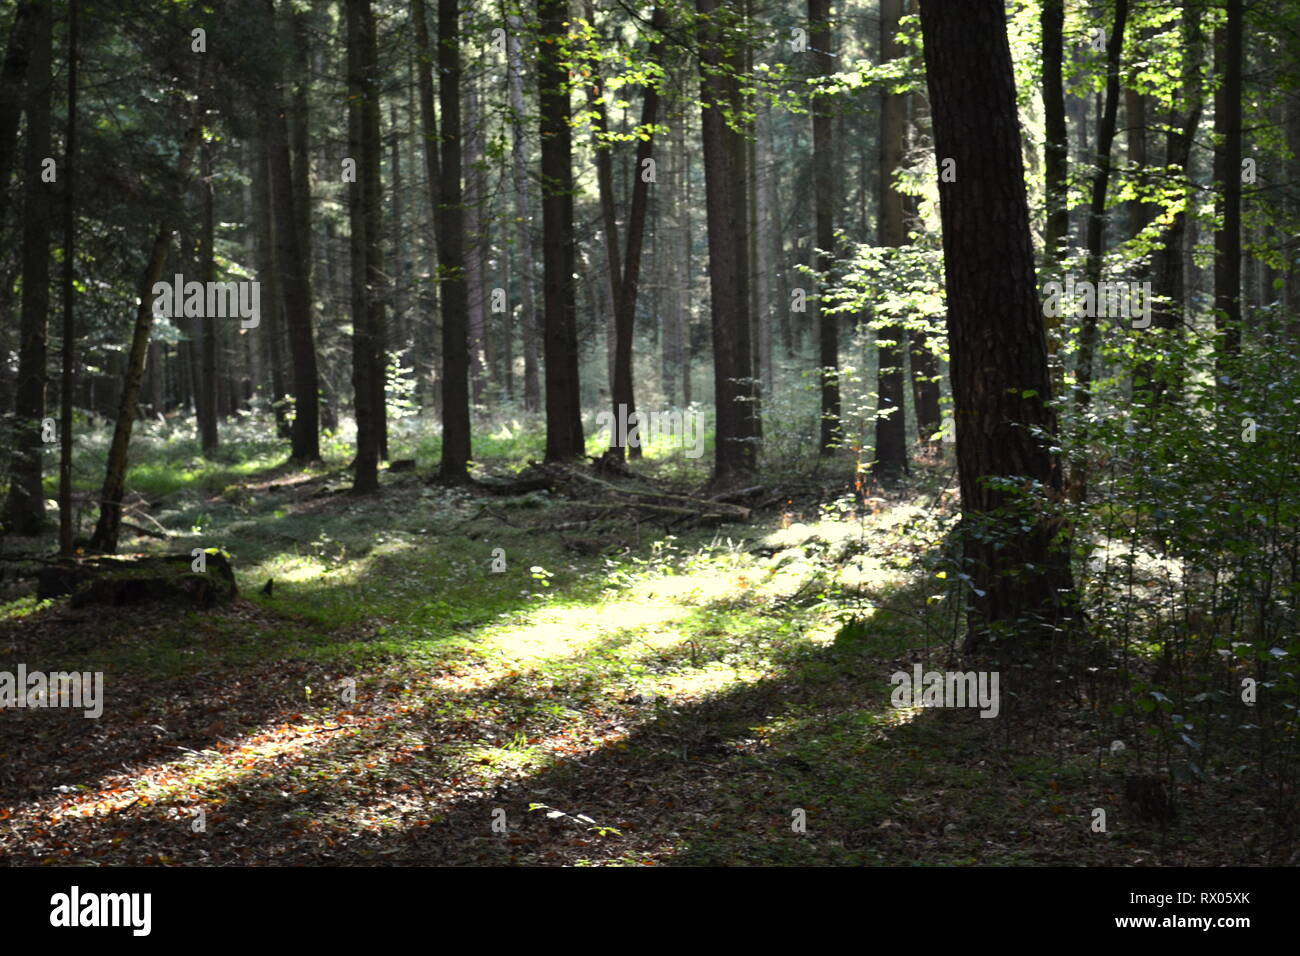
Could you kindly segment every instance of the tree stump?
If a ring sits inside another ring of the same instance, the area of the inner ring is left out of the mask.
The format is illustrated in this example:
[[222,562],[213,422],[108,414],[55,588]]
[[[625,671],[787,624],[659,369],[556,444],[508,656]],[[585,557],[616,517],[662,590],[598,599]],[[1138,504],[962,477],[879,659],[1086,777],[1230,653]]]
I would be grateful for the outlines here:
[[71,594],[71,607],[78,608],[94,605],[119,606],[150,602],[163,602],[204,609],[228,602],[238,594],[232,568],[226,554],[217,549],[208,549],[203,556],[204,571],[195,571],[194,564],[197,559],[189,554],[130,557],[98,557],[48,566],[42,570],[38,580],[37,598],[41,600]]

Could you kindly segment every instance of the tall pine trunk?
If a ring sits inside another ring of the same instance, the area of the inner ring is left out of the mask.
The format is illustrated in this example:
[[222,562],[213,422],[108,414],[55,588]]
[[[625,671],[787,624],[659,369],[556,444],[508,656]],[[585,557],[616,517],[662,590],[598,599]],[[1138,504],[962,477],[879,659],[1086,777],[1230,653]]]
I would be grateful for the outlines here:
[[267,147],[274,248],[284,316],[288,330],[293,372],[294,418],[291,430],[292,457],[295,461],[306,462],[320,460],[319,439],[320,404],[319,399],[319,378],[312,322],[310,289],[299,234],[286,120],[278,86],[273,84],[265,91],[261,109],[261,130]]
[[460,90],[461,76],[459,11],[457,0],[438,0],[438,39],[439,93],[441,112],[441,171],[437,234],[443,317],[442,390],[443,436],[439,479],[451,483],[467,483],[471,448],[469,384],[468,297],[464,264],[465,248],[465,221],[461,180],[462,175]]
[[69,0],[67,44],[68,73],[67,86],[67,120],[65,142],[64,249],[63,264],[60,405],[60,423],[59,427],[60,453],[58,498],[59,510],[59,553],[64,556],[72,555],[75,548],[72,497],[73,399],[76,361],[75,304],[75,255],[78,139],[77,132],[78,106],[79,0]]
[[356,453],[353,464],[354,477],[353,492],[368,493],[377,490],[380,449],[379,417],[377,413],[375,375],[378,362],[372,298],[378,291],[372,286],[371,255],[374,244],[370,230],[375,219],[369,206],[373,200],[369,163],[374,159],[368,137],[367,101],[377,97],[372,77],[367,74],[368,58],[367,51],[373,42],[374,22],[369,0],[350,0],[346,5],[348,86],[348,128],[349,152],[357,164],[357,180],[348,184],[350,275],[352,323],[352,377],[356,426]]
[[543,220],[545,334],[544,339],[547,439],[545,460],[551,462],[577,458],[585,452],[581,416],[574,274],[575,260],[570,115],[570,92],[567,66],[567,0],[538,0],[540,31],[538,74],[540,109],[541,165]]
[[705,179],[716,420],[714,485],[723,486],[752,475],[757,462],[757,435],[753,416],[748,278],[745,139],[741,133],[728,124],[727,113],[739,120],[742,101],[739,78],[743,55],[734,39],[724,35],[740,21],[734,4],[713,0],[698,0],[700,53],[701,125]]
[[1061,543],[1055,521],[1021,509],[1004,479],[1037,483],[1050,500],[1059,499],[1060,479],[1050,448],[1056,426],[1034,263],[1013,76],[1003,0],[922,0],[920,11],[937,158],[955,162],[955,180],[939,182],[959,478],[961,491],[964,554],[970,579],[967,650],[982,651],[1003,625],[1016,637],[1049,636],[1067,622],[1073,590],[1068,548]]
[[27,79],[27,119],[22,228],[22,293],[18,374],[15,399],[14,444],[10,465],[10,483],[5,512],[6,530],[19,535],[36,535],[45,529],[45,499],[42,480],[42,424],[46,409],[47,361],[47,320],[50,301],[49,278],[50,194],[55,184],[45,181],[44,161],[51,153],[51,96],[52,4],[40,3],[32,13],[29,68]]

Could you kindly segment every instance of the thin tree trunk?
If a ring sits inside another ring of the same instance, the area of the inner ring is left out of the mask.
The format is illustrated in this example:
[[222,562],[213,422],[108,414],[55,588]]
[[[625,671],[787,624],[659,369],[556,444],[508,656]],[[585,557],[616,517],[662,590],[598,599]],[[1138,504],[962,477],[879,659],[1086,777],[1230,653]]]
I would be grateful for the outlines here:
[[[875,425],[875,456],[877,472],[885,484],[891,484],[908,471],[906,437],[904,355],[904,329],[896,322],[877,331],[878,383],[878,407]],[[902,165],[907,129],[907,105],[905,96],[885,90],[881,97],[879,188],[880,202],[879,245],[899,248],[907,243],[904,195],[895,188],[894,176]],[[896,59],[903,54],[897,36],[903,11],[902,0],[881,0],[881,63]]]
[[518,16],[509,14],[506,21],[509,68],[509,91],[511,106],[512,152],[514,182],[519,283],[521,292],[521,324],[524,365],[524,406],[526,411],[535,412],[541,408],[541,393],[539,381],[538,331],[539,327],[534,287],[536,262],[540,259],[533,236],[530,190],[527,168],[527,148],[524,131],[525,108],[523,67],[519,37],[524,25]]
[[[931,337],[926,331],[918,330],[910,333],[908,337],[910,367],[912,380],[913,401],[919,437],[926,446],[934,446],[934,437],[942,427],[940,408],[941,391],[939,361],[931,346]],[[909,127],[909,154],[919,151],[921,124],[927,115],[924,111],[924,97],[914,93],[908,95],[912,117]],[[919,228],[919,209],[916,197],[906,196],[904,202],[905,215],[909,223],[917,222]]]
[[[217,449],[219,444],[217,416],[217,339],[213,316],[206,314],[191,320],[192,336],[200,358],[198,365],[199,376],[196,382],[196,416],[201,447],[206,457]],[[210,145],[205,142],[200,145],[200,187],[202,199],[202,226],[200,236],[200,280],[205,283],[215,281],[215,264],[214,235],[215,225],[213,177]]]
[[[416,71],[426,176],[434,254],[433,271],[435,275],[422,301],[430,310],[429,314],[419,318],[421,330],[432,326],[441,284],[436,274],[438,270],[439,243],[438,232],[440,218],[439,205],[439,192],[441,185],[440,141],[433,103],[434,96],[432,78],[433,58],[430,52],[426,5],[424,0],[412,0],[412,18],[415,24],[416,54]],[[422,354],[418,354],[415,363],[417,369],[424,368],[419,382],[431,384],[435,366],[432,356]],[[433,404],[440,404],[434,391]],[[433,335],[429,340],[431,353]]]
[[[1105,205],[1111,169],[1111,152],[1116,126],[1119,96],[1119,67],[1129,8],[1128,0],[1116,0],[1115,17],[1106,50],[1108,69],[1105,99],[1098,131],[1094,174],[1087,226],[1085,279],[1096,289],[1102,274],[1106,216]],[[1087,411],[1091,405],[1094,358],[1098,334],[1097,309],[1092,309],[1082,319],[1075,399],[1077,416],[1081,424],[1077,444],[1081,450],[1075,459],[1070,477],[1071,495],[1076,502],[1086,501],[1089,478],[1089,464],[1086,453],[1087,435]]]
[[[832,114],[828,90],[816,93],[812,106],[816,263],[815,267],[821,289],[828,289],[831,284],[830,272],[834,259],[834,172]],[[821,409],[819,450],[822,456],[831,455],[840,446],[842,437],[838,365],[838,316],[823,305],[820,294],[816,297],[813,323],[818,329]],[[825,79],[835,72],[831,50],[830,0],[808,0],[809,38],[816,76]],[[898,5],[900,0],[882,0],[882,11],[890,4]],[[901,376],[897,380],[901,391]]]
[[1242,326],[1241,283],[1242,227],[1241,215],[1243,11],[1242,0],[1226,0],[1227,22],[1216,37],[1215,70],[1221,79],[1215,102],[1215,130],[1220,142],[1215,151],[1214,177],[1220,191],[1216,196],[1216,211],[1221,225],[1215,234],[1215,264],[1214,287],[1216,342],[1216,377],[1221,385],[1232,387],[1229,361],[1240,355]]
[[485,388],[489,385],[491,371],[487,358],[487,308],[483,262],[486,192],[482,167],[484,155],[483,119],[479,98],[476,78],[471,74],[467,84],[465,101],[466,113],[465,201],[466,257],[465,266],[468,294],[471,385],[474,403],[483,403]]
[[[137,405],[152,326],[154,302],[153,289],[162,274],[174,228],[171,220],[164,220],[157,233],[141,284],[135,324],[119,401],[115,426],[108,453],[105,479],[101,488],[99,516],[90,543],[90,550],[111,554],[117,551],[130,438],[137,412]],[[186,179],[201,137],[201,130],[197,122],[186,132],[178,165],[178,181],[183,184]],[[177,209],[184,194],[183,185],[177,192]]]
[[22,230],[22,294],[18,375],[15,400],[14,435],[5,525],[12,534],[38,535],[46,526],[42,468],[43,449],[42,424],[46,411],[47,357],[47,319],[50,301],[49,277],[50,195],[53,184],[44,181],[44,161],[51,152],[51,96],[52,4],[39,4],[32,14],[26,114],[27,119]]
[[75,257],[78,141],[77,130],[78,110],[79,0],[69,0],[67,46],[68,71],[67,90],[67,115],[65,144],[63,298],[59,434],[60,451],[58,502],[59,506],[59,553],[64,556],[71,556],[75,549],[72,498],[73,397],[76,359],[75,298]]
[[541,393],[539,381],[538,331],[539,327],[534,287],[536,262],[540,259],[533,236],[530,190],[527,168],[527,148],[524,131],[525,108],[523,67],[519,37],[524,25],[517,15],[509,14],[506,21],[509,68],[509,91],[511,107],[512,151],[516,220],[516,238],[519,266],[518,272],[521,295],[521,324],[524,365],[524,406],[526,411],[535,412],[541,408]]
[[8,186],[16,153],[19,124],[23,106],[23,94],[29,66],[30,48],[34,16],[48,16],[48,10],[43,13],[36,10],[38,4],[23,0],[16,5],[5,58],[0,71],[0,231],[4,228],[8,211]]

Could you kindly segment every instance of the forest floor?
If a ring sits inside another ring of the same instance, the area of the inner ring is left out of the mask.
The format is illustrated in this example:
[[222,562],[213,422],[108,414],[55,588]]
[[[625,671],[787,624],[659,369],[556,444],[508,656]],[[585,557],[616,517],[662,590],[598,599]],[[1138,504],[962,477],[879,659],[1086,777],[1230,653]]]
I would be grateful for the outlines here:
[[[823,506],[794,498],[748,522],[668,536],[649,524],[577,521],[582,503],[543,493],[503,498],[431,485],[421,473],[385,474],[381,494],[354,498],[338,468],[255,467],[224,488],[189,484],[162,495],[152,513],[163,526],[195,529],[154,550],[219,546],[232,553],[242,594],[230,605],[206,612],[149,607],[75,610],[10,594],[0,606],[0,667],[104,672],[104,716],[91,721],[75,710],[0,710],[0,860],[13,864],[494,864],[597,865],[818,864],[1207,865],[1279,862],[1249,791],[1182,787],[1179,820],[1166,831],[1125,818],[1120,795],[1124,756],[1098,746],[1098,718],[1086,701],[1052,707],[1031,722],[981,719],[975,710],[892,707],[890,674],[946,661],[952,633],[935,633],[933,554],[950,522],[951,471],[930,466],[895,495]],[[1096,807],[1109,808],[1106,833],[1091,829]]]

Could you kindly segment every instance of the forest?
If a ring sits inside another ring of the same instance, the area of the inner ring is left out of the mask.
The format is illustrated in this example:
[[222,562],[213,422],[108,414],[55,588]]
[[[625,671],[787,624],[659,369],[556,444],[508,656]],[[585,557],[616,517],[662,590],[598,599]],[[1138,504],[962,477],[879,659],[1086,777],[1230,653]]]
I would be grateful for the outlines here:
[[1300,861],[1300,4],[1279,0],[0,0],[0,864],[25,867],[410,866],[1288,867]]

